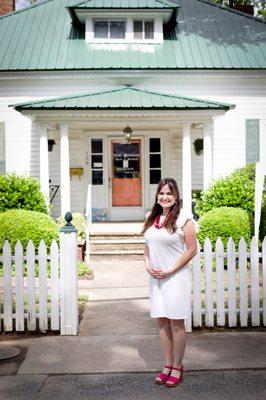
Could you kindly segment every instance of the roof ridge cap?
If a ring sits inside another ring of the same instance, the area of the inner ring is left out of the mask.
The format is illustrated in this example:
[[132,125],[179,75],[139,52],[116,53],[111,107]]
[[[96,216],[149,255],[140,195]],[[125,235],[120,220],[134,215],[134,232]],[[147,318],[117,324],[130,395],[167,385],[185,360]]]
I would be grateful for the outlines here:
[[38,6],[42,5],[51,1],[54,1],[52,0],[40,0],[42,1],[37,2],[26,7],[24,7],[20,9],[14,11],[0,16],[0,19],[4,19],[2,18],[13,16],[13,15],[21,13],[21,12],[28,11],[28,10]]
[[128,87],[132,87],[129,85],[121,85],[123,86],[115,87],[111,87],[107,89],[103,89],[101,90],[83,93],[78,93],[70,95],[51,97],[53,98],[48,98],[37,100],[25,102],[15,103],[10,104],[9,107],[17,107],[21,105],[30,104],[36,104],[48,101],[54,101],[63,100],[69,98],[83,97],[87,96],[100,94],[128,89]]
[[212,6],[213,6],[221,9],[225,11],[231,12],[239,15],[243,17],[248,18],[254,20],[258,22],[262,22],[262,23],[266,24],[266,20],[250,15],[238,10],[230,8],[231,7],[224,6],[220,4],[214,3],[210,0],[195,0]]
[[213,101],[214,100],[199,99],[201,98],[187,96],[170,93],[158,91],[159,92],[152,90],[141,88],[132,87],[132,89],[139,90],[137,91],[142,91],[146,93],[157,95],[162,95],[160,96],[179,98],[194,101],[200,101],[205,102],[211,104],[219,104],[232,106],[232,104],[228,103]]

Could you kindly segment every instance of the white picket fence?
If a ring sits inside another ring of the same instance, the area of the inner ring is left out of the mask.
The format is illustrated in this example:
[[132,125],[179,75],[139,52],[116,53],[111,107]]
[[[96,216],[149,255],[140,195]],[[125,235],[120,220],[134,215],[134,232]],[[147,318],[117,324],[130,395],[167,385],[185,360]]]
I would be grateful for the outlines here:
[[[26,330],[31,331],[39,330],[44,333],[49,329],[55,331],[60,331],[61,335],[76,335],[78,324],[77,267],[77,245],[75,232],[67,233],[60,232],[60,253],[55,239],[48,249],[43,239],[40,243],[37,253],[32,241],[28,242],[25,255],[20,241],[18,241],[15,247],[15,254],[11,255],[11,248],[10,243],[6,241],[3,248],[3,253],[0,257],[0,262],[3,263],[3,273],[2,284],[0,288],[1,303],[0,314],[0,330],[21,332]],[[51,276],[48,280],[47,271],[47,262],[50,262]],[[35,278],[35,265],[37,261],[39,269],[39,276]],[[23,277],[23,266],[26,262],[27,274],[26,278]],[[15,264],[15,277],[12,277],[12,264]]]
[[[14,256],[11,252],[10,243],[5,243],[0,261],[3,265],[4,274],[3,279],[2,302],[0,318],[0,330],[9,331],[39,330],[45,332],[48,328],[52,330],[59,330],[62,335],[76,335],[78,323],[77,288],[77,254],[76,233],[60,233],[60,256],[57,243],[54,241],[48,250],[43,240],[40,244],[37,253],[32,242],[28,243],[25,256],[20,241],[16,244]],[[214,253],[210,240],[206,239],[203,252],[198,251],[192,262],[192,277],[191,282],[192,296],[190,317],[186,322],[186,331],[191,331],[192,327],[237,326],[241,327],[266,325],[266,238],[264,239],[261,254],[256,241],[253,237],[247,252],[247,243],[241,238],[237,252],[233,240],[229,239],[226,252],[221,241],[217,240]],[[47,283],[47,261],[51,263],[51,277]],[[23,279],[23,263],[27,263],[27,277]],[[39,267],[39,277],[35,278],[35,264],[37,260]],[[14,279],[11,275],[11,264],[15,264],[16,271]],[[48,310],[48,296],[50,300]]]
[[204,325],[208,327],[220,326],[241,327],[266,325],[266,237],[262,244],[262,252],[258,252],[258,245],[254,236],[249,247],[249,251],[247,251],[247,244],[242,237],[239,243],[237,252],[233,239],[229,238],[225,252],[225,250],[222,242],[219,238],[216,243],[214,253],[212,250],[212,244],[208,238],[205,240],[203,252],[199,251],[192,261],[192,277],[191,286],[192,292],[191,311],[191,315],[186,324],[187,331],[191,331],[193,327],[200,327]]

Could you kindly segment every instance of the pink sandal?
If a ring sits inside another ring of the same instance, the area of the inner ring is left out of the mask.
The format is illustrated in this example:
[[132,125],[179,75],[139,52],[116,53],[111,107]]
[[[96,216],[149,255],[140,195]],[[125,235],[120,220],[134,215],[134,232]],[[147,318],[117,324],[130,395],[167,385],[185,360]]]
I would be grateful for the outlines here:
[[172,367],[173,366],[168,366],[166,365],[163,367],[169,369],[169,373],[167,374],[163,372],[159,373],[156,378],[155,383],[159,385],[164,385],[168,379],[171,373]]
[[171,374],[165,383],[165,386],[168,388],[176,387],[177,386],[182,382],[183,378],[183,374],[184,370],[183,365],[179,368],[176,368],[172,367],[172,370],[175,370],[180,371],[180,377],[176,377],[172,375]]

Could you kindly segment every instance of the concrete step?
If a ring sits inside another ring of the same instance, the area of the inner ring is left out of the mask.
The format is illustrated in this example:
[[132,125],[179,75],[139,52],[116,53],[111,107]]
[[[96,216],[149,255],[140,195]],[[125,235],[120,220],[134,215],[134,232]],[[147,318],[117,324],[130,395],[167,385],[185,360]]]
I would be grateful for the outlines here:
[[109,249],[107,250],[92,250],[90,253],[90,261],[110,260],[124,260],[125,258],[128,260],[143,260],[143,250],[135,249],[137,250],[124,249],[120,250],[114,249]]
[[90,251],[113,250],[120,250],[118,251],[127,250],[141,250],[143,251],[145,243],[146,242],[142,239],[126,239],[120,240],[109,239],[111,240],[105,239],[107,240],[92,240],[90,243]]

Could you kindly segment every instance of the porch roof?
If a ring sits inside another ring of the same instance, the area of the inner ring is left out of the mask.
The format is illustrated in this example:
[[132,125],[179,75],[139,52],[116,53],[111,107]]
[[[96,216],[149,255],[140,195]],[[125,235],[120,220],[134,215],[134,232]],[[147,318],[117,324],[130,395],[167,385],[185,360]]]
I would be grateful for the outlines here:
[[223,103],[200,99],[193,98],[155,91],[128,86],[114,88],[81,94],[72,95],[51,99],[20,103],[10,105],[10,107],[14,107],[17,111],[28,110],[104,110],[156,110],[228,110],[236,107],[231,104]]

